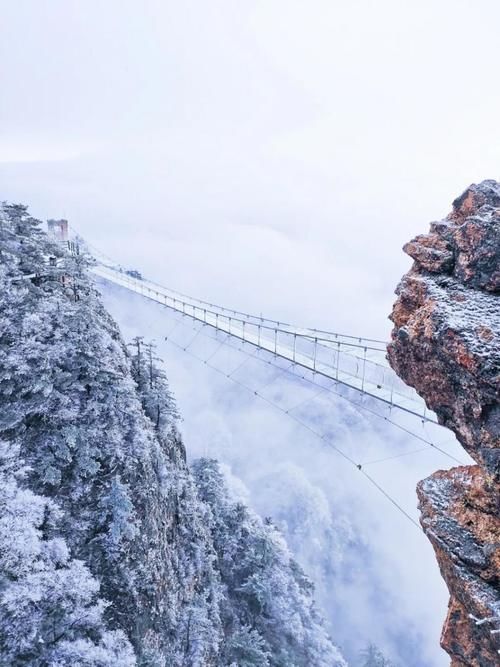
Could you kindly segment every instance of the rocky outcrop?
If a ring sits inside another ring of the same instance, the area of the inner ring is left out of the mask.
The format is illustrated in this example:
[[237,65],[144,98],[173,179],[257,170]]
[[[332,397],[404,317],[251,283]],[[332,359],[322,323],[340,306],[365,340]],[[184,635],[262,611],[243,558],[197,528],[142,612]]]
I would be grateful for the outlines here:
[[451,598],[441,642],[452,658],[452,667],[493,667],[500,664],[500,301],[500,183],[490,180],[471,186],[453,202],[453,210],[446,219],[431,224],[430,233],[416,237],[403,248],[415,261],[397,288],[397,298],[391,317],[394,324],[388,357],[392,367],[405,382],[415,388],[438,417],[440,423],[451,429],[477,464],[437,472],[418,485],[422,526],[434,547],[441,572],[449,589]]

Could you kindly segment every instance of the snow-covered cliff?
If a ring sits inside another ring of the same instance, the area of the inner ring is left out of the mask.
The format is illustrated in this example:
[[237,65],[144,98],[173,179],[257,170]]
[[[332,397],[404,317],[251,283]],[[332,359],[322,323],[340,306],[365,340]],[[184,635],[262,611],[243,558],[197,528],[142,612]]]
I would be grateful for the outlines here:
[[0,215],[0,665],[68,665],[229,666],[342,666],[344,661],[326,633],[314,606],[312,585],[293,559],[278,531],[231,498],[216,461],[198,461],[194,476],[186,465],[184,447],[176,427],[177,411],[153,348],[138,339],[127,349],[86,272],[86,257],[69,255],[41,231],[39,222],[29,216],[24,206],[2,205]]
[[419,484],[418,490],[423,528],[434,547],[441,571],[451,595],[448,615],[442,635],[442,646],[450,653],[453,667],[493,667],[499,664],[500,632],[500,306],[500,184],[491,180],[469,187],[453,204],[453,211],[445,220],[433,223],[429,234],[419,236],[405,246],[405,250],[416,262],[398,286],[398,296],[391,317],[395,325],[388,351],[390,363],[399,375],[422,395],[441,423],[450,428],[478,465],[437,472]]

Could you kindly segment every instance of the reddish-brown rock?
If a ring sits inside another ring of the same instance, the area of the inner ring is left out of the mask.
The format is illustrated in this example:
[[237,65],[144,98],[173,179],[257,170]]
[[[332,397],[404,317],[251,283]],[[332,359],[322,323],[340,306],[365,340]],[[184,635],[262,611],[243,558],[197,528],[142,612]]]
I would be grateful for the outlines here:
[[389,362],[400,377],[419,392],[442,424],[450,428],[478,465],[437,472],[418,486],[422,526],[434,547],[441,572],[448,586],[451,598],[441,642],[452,658],[452,667],[497,667],[500,663],[500,301],[500,184],[493,180],[469,187],[453,204],[453,211],[445,220],[431,224],[430,234],[419,236],[405,246],[405,251],[416,261],[397,289],[397,298],[391,317],[395,325],[388,351]]

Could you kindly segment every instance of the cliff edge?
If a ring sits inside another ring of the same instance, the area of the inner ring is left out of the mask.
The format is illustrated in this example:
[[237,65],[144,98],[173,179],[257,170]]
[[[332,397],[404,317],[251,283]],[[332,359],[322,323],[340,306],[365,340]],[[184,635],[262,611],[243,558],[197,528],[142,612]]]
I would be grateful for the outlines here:
[[451,429],[477,465],[460,467],[436,473],[418,484],[418,493],[422,527],[434,547],[441,572],[450,592],[449,608],[440,643],[452,658],[451,667],[493,667],[499,664],[500,636],[500,302],[500,183],[488,180],[471,186],[453,202],[453,211],[443,220],[432,223],[428,234],[418,236],[403,247],[414,260],[412,268],[402,279],[396,291],[397,297],[391,316],[394,326],[388,350],[389,362],[398,375],[421,395],[443,425]]

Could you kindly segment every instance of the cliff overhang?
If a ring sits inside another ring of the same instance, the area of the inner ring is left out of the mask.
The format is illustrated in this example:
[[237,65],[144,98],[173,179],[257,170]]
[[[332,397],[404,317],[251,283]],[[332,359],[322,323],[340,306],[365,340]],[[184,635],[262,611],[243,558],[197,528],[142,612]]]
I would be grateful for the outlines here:
[[452,667],[493,667],[499,664],[500,636],[500,532],[500,300],[500,183],[490,180],[470,187],[453,202],[452,212],[443,220],[432,223],[428,234],[418,236],[403,247],[415,262],[396,289],[397,298],[391,316],[394,326],[388,350],[389,362],[398,375],[421,395],[442,424],[451,429],[477,465],[437,472],[417,486],[422,527],[433,545],[441,572],[450,592],[450,603],[441,642],[452,658]]

